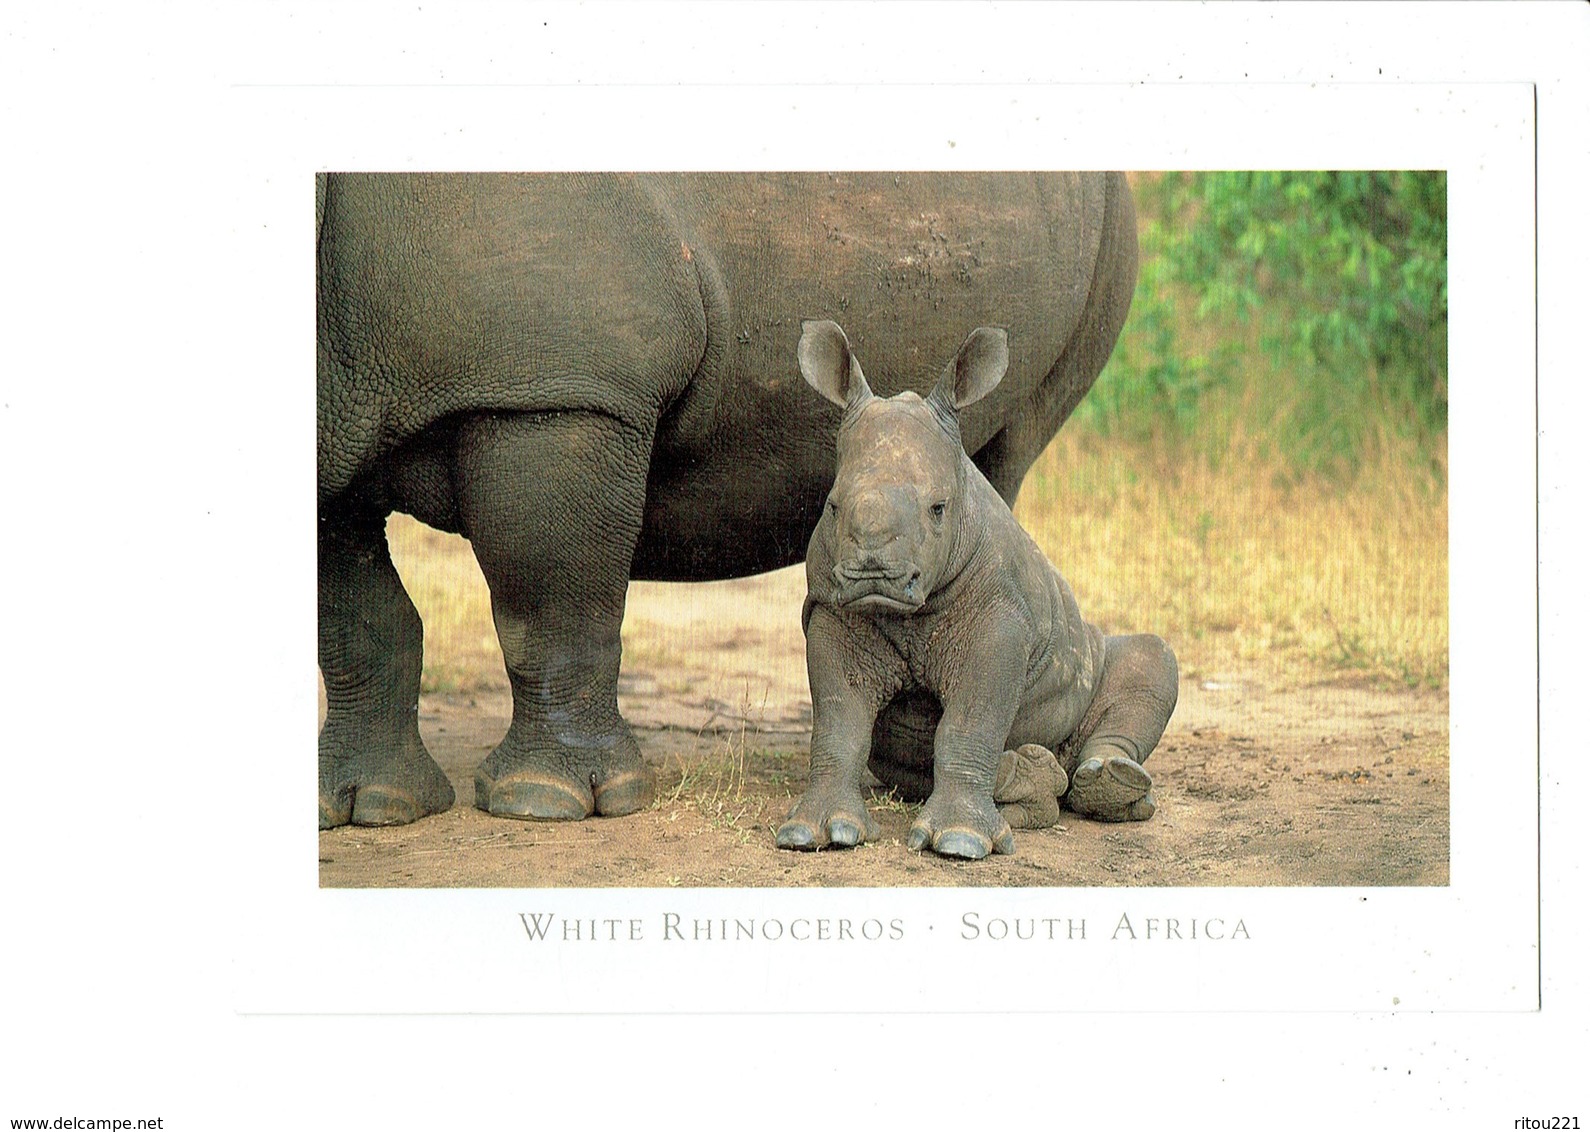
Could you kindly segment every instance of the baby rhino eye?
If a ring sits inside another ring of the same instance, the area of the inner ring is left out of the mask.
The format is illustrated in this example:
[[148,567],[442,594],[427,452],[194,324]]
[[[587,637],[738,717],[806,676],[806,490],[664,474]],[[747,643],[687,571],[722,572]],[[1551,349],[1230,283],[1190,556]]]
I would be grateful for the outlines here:
[[931,509],[932,514],[935,519],[942,519],[947,509],[947,501],[941,501],[933,505]]

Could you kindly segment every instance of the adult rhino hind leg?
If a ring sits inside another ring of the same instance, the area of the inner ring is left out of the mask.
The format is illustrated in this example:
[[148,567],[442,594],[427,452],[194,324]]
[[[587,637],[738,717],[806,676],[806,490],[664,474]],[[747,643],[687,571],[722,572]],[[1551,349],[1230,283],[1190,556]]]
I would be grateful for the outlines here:
[[493,614],[513,695],[513,718],[507,735],[477,770],[475,806],[494,815],[531,820],[580,820],[594,813],[611,816],[634,812],[652,801],[655,783],[616,704],[620,635],[629,571],[641,525],[651,436],[600,413],[562,412],[480,416],[462,426],[457,451],[457,478],[463,522],[492,595]]
[[327,692],[327,718],[319,739],[319,828],[326,829],[344,825],[398,825],[448,809],[454,802],[453,787],[422,744],[416,721],[422,654],[421,621],[392,564],[385,539],[384,520],[377,509],[334,506],[319,515],[319,661]]
[[1153,634],[1107,638],[1104,667],[1091,709],[1061,759],[1069,765],[1071,785],[1063,800],[1066,807],[1085,816],[1104,821],[1137,821],[1151,818],[1157,807],[1152,791],[1152,778],[1143,765],[1167,726],[1178,695],[1178,667],[1173,653],[1163,640]]

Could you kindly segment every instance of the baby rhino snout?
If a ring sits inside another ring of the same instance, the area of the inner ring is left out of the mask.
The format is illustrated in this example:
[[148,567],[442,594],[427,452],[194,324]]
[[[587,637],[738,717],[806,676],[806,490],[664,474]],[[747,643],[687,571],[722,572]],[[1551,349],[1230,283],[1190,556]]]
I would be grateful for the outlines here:
[[842,516],[841,531],[850,549],[865,553],[879,551],[896,541],[902,533],[903,499],[897,498],[903,494],[899,489],[872,488],[858,493],[851,499]]
[[908,588],[913,588],[920,581],[921,571],[908,563],[894,563],[873,555],[865,554],[843,560],[833,568],[834,577],[843,584],[865,580],[886,579],[901,582]]
[[905,537],[907,516],[902,505],[909,503],[898,488],[871,488],[853,494],[840,509],[838,529],[838,561],[834,569],[835,575],[842,583],[868,577],[886,577],[902,580],[913,571],[910,540]]
[[912,503],[909,491],[896,487],[870,488],[853,494],[839,507],[837,561],[833,569],[841,604],[862,603],[914,609],[924,598],[921,585],[922,572],[916,560],[913,541],[909,536]]
[[866,555],[844,560],[833,568],[833,576],[838,584],[834,597],[838,605],[859,608],[875,606],[900,611],[913,611],[922,605],[926,597],[921,581],[921,570],[908,563],[891,563],[875,556]]

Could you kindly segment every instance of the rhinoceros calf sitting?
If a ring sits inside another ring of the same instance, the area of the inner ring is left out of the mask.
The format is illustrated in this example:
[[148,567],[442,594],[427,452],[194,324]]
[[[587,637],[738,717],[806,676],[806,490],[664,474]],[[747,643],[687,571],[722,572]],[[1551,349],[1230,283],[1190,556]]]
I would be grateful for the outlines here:
[[1043,828],[1057,821],[1060,805],[1101,820],[1144,820],[1155,812],[1151,777],[1141,766],[1163,733],[1177,699],[1177,664],[1165,641],[1151,635],[1107,637],[1081,618],[1073,593],[962,449],[957,412],[997,386],[1009,362],[1005,331],[985,328],[973,331],[926,400],[911,391],[886,399],[873,396],[842,329],[832,321],[805,322],[797,354],[803,376],[819,393],[844,406],[835,485],[809,543],[803,621],[814,715],[810,784],[776,835],[779,847],[850,846],[878,833],[861,794],[864,767],[910,800],[926,800],[909,834],[909,847],[970,859],[1013,850],[1012,828]]

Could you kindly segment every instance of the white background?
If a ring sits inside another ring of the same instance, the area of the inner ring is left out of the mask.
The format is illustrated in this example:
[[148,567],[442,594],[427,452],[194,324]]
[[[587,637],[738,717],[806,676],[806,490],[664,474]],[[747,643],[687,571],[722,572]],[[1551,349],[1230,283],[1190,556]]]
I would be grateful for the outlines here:
[[[1228,166],[1448,169],[1452,307],[1450,420],[1453,662],[1452,886],[1443,892],[1121,894],[1085,901],[1092,926],[1087,949],[1001,948],[973,961],[955,947],[964,898],[956,893],[812,894],[751,892],[699,894],[683,905],[672,894],[322,893],[313,884],[302,816],[303,760],[270,759],[272,749],[302,748],[313,688],[258,718],[274,732],[239,792],[251,804],[239,1005],[249,1010],[676,1010],[682,980],[696,1009],[836,1009],[864,1000],[871,1009],[1391,1008],[1522,1008],[1537,1002],[1534,744],[1517,727],[1535,711],[1532,471],[1534,97],[1526,84],[1141,88],[979,86],[940,88],[754,86],[731,91],[739,127],[710,132],[683,150],[666,123],[710,120],[726,99],[721,89],[650,89],[639,107],[633,91],[514,88],[439,97],[433,90],[253,88],[235,93],[242,149],[237,215],[271,217],[271,225],[241,231],[239,261],[271,266],[250,276],[238,297],[250,324],[297,326],[313,306],[304,171],[316,168],[396,168],[413,159],[416,116],[388,110],[396,101],[436,115],[433,132],[446,139],[425,162],[480,167],[733,167],[749,160],[789,167],[1161,167],[1178,158]],[[662,908],[686,917],[848,915],[857,922],[883,904],[905,919],[908,939],[894,946],[682,948],[661,936]],[[568,949],[527,957],[517,910],[601,918],[644,914],[652,929],[639,947]],[[1259,938],[1238,947],[1094,947],[1121,916],[1237,919]],[[299,454],[280,440],[302,431],[309,397],[303,339],[282,335],[243,361],[251,386],[287,385],[278,375],[295,374],[303,397],[276,402],[281,420],[255,428],[274,456]],[[259,532],[270,544],[305,553],[307,495],[295,496],[280,530]],[[983,901],[986,915],[1042,917],[1054,896],[1004,893]],[[471,953],[500,979],[461,980],[429,958]],[[323,962],[328,938],[361,955],[360,979]],[[934,998],[925,1005],[917,979],[876,980],[878,964],[933,974]],[[742,134],[770,118],[790,124],[748,150]],[[1109,977],[1073,981],[1056,972],[1077,964],[1120,970]],[[301,662],[300,638],[280,635],[284,671]],[[312,604],[280,610],[313,633]],[[336,123],[352,117],[365,124],[352,136]],[[468,127],[448,137],[448,113]],[[980,968],[990,963],[1003,971],[992,984]],[[843,132],[804,125],[843,120]]]
[[[1572,335],[1582,321],[1589,23],[1584,6],[781,6],[318,9],[133,6],[9,14],[3,46],[9,235],[0,455],[8,487],[4,675],[8,712],[6,1028],[14,1047],[0,1085],[0,1116],[164,1116],[167,1128],[429,1126],[594,1117],[783,1124],[805,1119],[1251,1121],[1508,1128],[1518,1116],[1589,1115],[1578,1052],[1587,1042],[1580,904],[1585,878],[1573,804],[1583,784],[1574,647],[1584,608],[1573,570],[1584,364]],[[311,181],[315,167],[1443,167],[1451,169],[1453,885],[1440,891],[1207,890],[956,894],[797,894],[319,894],[303,796],[313,738]],[[1120,914],[1242,916],[1256,940],[1176,953],[999,949],[913,940],[896,952],[773,948],[676,954],[529,950],[512,916],[556,900],[591,915],[758,914],[892,915],[953,931],[960,913],[1087,915],[1090,938]],[[1532,220],[1534,136],[1539,136],[1541,621],[1540,962],[1536,965]],[[248,1010],[790,1010],[828,1013],[513,1017],[278,1017],[237,1014]]]

